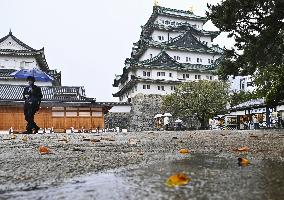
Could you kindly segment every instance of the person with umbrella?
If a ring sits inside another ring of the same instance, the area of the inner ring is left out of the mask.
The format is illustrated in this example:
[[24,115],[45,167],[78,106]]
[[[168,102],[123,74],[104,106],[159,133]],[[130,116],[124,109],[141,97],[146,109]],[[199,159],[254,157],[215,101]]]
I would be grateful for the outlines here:
[[35,77],[31,76],[28,76],[27,78],[28,86],[24,88],[23,95],[23,99],[25,100],[24,107],[24,111],[25,119],[27,122],[26,131],[22,133],[31,134],[32,134],[34,129],[34,133],[37,133],[40,128],[37,125],[34,121],[34,117],[35,113],[39,110],[42,97],[43,97],[41,90],[42,89],[34,84],[35,80]]

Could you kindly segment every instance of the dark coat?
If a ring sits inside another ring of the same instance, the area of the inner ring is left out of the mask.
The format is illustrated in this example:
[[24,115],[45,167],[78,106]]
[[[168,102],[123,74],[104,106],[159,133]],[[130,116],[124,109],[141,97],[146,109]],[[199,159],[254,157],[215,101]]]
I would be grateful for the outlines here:
[[[35,85],[32,85],[32,87],[31,91],[29,90],[30,86],[25,87],[23,93],[23,98],[25,101],[25,108],[31,108],[35,111],[38,111],[40,106],[41,100],[43,96],[41,90],[41,88]],[[28,97],[25,96],[28,95]]]

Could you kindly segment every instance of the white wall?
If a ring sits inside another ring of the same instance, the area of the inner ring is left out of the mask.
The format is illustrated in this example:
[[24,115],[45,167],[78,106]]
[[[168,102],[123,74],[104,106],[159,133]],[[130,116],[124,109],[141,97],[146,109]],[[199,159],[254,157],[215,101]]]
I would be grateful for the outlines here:
[[0,55],[0,69],[15,69],[17,70],[22,68],[26,69],[39,68],[39,66],[35,58],[30,56],[31,57],[22,56],[24,57],[14,56],[10,56]]
[[[177,60],[178,62],[183,63],[200,64],[205,65],[209,65],[212,63],[209,63],[208,59],[213,60],[213,62],[221,56],[207,53],[202,53],[190,52],[175,50],[169,50],[165,52],[174,59],[174,56],[179,56],[181,60]],[[148,48],[145,52],[140,58],[139,61],[143,61],[147,59],[151,59],[151,53],[153,58],[154,57],[161,53],[161,50],[154,48]],[[202,60],[202,62],[197,63],[197,58],[201,58]],[[186,62],[186,57],[190,57],[190,61]]]
[[6,40],[0,43],[0,49],[5,49],[20,50],[27,50],[27,49],[23,47],[14,41],[10,35]]
[[198,40],[202,42],[205,42],[203,43],[209,47],[213,46],[212,45],[211,38],[211,36],[202,36],[194,35],[197,39]]
[[[154,30],[152,34],[151,35],[151,36],[154,41],[161,42],[166,42],[181,35],[183,33],[179,32],[171,32],[156,30]],[[157,37],[159,36],[163,36],[164,38],[164,40],[161,40]]]
[[153,58],[154,57],[158,55],[158,54],[162,52],[161,51],[160,49],[148,48],[144,53],[139,59],[139,61],[143,61],[151,58],[151,53]]
[[[27,81],[23,79],[0,79],[0,84],[18,85],[27,85]],[[45,82],[37,81],[36,80],[35,85],[42,86],[52,86],[52,82]]]
[[243,91],[247,92],[251,92],[255,90],[257,88],[253,85],[249,85],[252,84],[252,80],[253,81],[251,76],[234,76],[236,77],[230,76],[228,80],[230,84],[230,91],[234,92],[238,92],[242,90]]
[[130,112],[131,108],[131,106],[129,105],[115,105],[108,111],[111,113],[117,113]]
[[[190,24],[191,25],[197,27],[195,28],[199,30],[203,29],[203,22],[192,20],[180,19],[164,16],[158,16],[154,23],[163,24],[161,25],[170,26],[175,26],[179,25],[176,23],[184,23],[186,22]],[[171,23],[167,25],[165,22],[168,21]],[[175,22],[175,25],[170,24],[173,22]]]

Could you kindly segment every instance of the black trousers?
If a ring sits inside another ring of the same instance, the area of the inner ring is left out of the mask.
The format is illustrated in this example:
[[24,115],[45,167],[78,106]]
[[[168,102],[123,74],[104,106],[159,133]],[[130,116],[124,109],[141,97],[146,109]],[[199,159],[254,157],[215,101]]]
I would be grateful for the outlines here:
[[37,129],[39,128],[35,122],[34,121],[34,116],[36,112],[36,107],[27,103],[24,106],[24,111],[25,119],[27,122],[26,131],[30,133],[32,133],[32,129]]

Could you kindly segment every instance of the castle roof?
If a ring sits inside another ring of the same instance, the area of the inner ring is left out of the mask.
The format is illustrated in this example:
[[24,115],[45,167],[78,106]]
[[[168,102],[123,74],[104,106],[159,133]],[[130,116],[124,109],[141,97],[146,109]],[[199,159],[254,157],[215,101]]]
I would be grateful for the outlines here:
[[139,59],[142,54],[150,47],[154,48],[170,50],[175,50],[191,52],[205,53],[214,54],[222,54],[221,52],[221,48],[212,47],[212,48],[208,47],[208,46],[201,42],[193,35],[192,30],[188,30],[180,35],[168,41],[164,42],[158,42],[151,39],[142,38],[136,43],[133,49],[132,54],[131,56],[135,59]]
[[196,27],[187,23],[180,23],[180,25],[166,25],[155,23],[154,22],[150,24],[149,23],[147,27],[142,26],[142,36],[146,38],[150,36],[153,32],[155,30],[177,32],[185,32],[189,30],[194,34],[200,36],[210,36],[212,40],[220,34],[220,31],[208,31],[196,29]]
[[45,58],[44,52],[44,48],[37,50],[29,46],[23,42],[13,35],[11,31],[10,30],[9,34],[4,37],[0,39],[0,55],[13,56],[33,56],[39,64],[40,69],[47,72],[49,69],[47,62]]
[[215,63],[211,65],[193,64],[189,63],[180,63],[175,60],[170,56],[167,54],[165,50],[162,50],[158,55],[152,58],[142,61],[137,61],[136,59],[132,59],[130,58],[126,59],[125,64],[126,65],[123,69],[123,74],[119,76],[118,75],[114,81],[113,87],[117,87],[120,82],[125,82],[128,77],[127,72],[135,68],[145,68],[171,70],[181,71],[192,72],[197,72],[214,71],[216,68],[216,63]]
[[147,83],[166,84],[175,84],[175,85],[180,83],[183,81],[179,80],[175,81],[171,80],[157,79],[143,78],[131,75],[131,80],[125,84],[125,86],[121,88],[118,92],[113,94],[113,97],[118,97],[125,93],[126,92],[133,87],[136,83],[140,82]]

